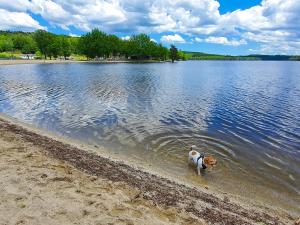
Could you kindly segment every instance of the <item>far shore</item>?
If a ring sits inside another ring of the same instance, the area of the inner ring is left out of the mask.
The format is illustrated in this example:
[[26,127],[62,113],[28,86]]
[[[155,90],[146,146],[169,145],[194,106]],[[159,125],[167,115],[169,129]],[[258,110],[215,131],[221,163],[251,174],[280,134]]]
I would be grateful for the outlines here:
[[77,63],[97,63],[101,64],[101,63],[105,64],[124,63],[157,63],[168,62],[170,61],[166,61],[146,60],[100,60],[98,61],[92,60],[48,60],[50,59],[44,60],[39,60],[33,59],[35,60],[19,59],[7,59],[3,60],[0,60],[0,66],[3,65],[8,65],[27,64],[58,64]]
[[[0,188],[2,195],[0,195],[0,220],[8,224],[22,223],[27,224],[71,224],[77,223],[106,224],[223,224],[233,225],[238,224],[294,224],[296,218],[284,212],[272,209],[267,206],[252,205],[245,202],[237,202],[229,196],[225,196],[181,184],[162,176],[148,172],[121,161],[117,161],[112,158],[86,150],[86,148],[55,137],[28,125],[19,122],[13,118],[0,114]],[[14,218],[11,222],[8,218]]]
[[[48,60],[44,60],[30,59],[32,60],[24,59],[0,59],[0,66],[4,65],[8,65],[29,64],[60,64],[81,63],[102,64],[109,64],[126,63],[130,63],[134,64],[141,63],[169,63],[172,61],[168,60],[164,61],[150,60],[52,60],[46,59]],[[204,59],[200,60],[189,60],[192,61],[232,61],[230,62],[237,61],[273,61],[271,60],[237,60],[217,59]],[[280,60],[283,61],[285,60]]]

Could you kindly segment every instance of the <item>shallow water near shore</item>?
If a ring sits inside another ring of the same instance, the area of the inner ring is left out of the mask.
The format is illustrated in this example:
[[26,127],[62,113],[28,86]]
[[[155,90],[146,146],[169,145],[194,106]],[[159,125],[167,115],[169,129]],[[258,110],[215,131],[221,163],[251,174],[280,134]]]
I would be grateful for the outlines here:
[[[103,146],[115,154],[121,154],[158,168],[186,182],[199,186],[207,185],[221,191],[264,202],[294,212],[299,212],[300,196],[300,62],[204,61],[189,61],[176,63],[132,64],[116,64],[112,65],[94,64],[13,65],[0,67],[0,111],[30,124],[94,145]],[[218,160],[218,165],[213,171],[206,171],[200,178],[196,175],[195,170],[187,165],[187,145],[196,144],[199,151],[214,155]]]

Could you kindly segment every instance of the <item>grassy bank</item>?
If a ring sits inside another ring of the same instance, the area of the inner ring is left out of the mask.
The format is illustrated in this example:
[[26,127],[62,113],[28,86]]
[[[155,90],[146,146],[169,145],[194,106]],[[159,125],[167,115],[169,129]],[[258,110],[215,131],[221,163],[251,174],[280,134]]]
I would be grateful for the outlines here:
[[0,60],[11,59],[21,59],[22,54],[19,52],[0,52]]

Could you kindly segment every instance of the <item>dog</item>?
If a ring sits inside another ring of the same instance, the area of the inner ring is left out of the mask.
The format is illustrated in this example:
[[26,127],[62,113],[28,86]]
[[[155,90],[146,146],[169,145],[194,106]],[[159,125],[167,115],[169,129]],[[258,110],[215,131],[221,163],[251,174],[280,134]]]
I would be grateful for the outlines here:
[[188,162],[193,164],[197,166],[197,171],[199,176],[200,175],[200,171],[201,169],[205,169],[208,167],[213,167],[217,164],[217,160],[212,156],[205,156],[204,154],[200,154],[200,153],[194,150],[193,150],[196,146],[194,145],[190,147],[189,157],[188,158]]

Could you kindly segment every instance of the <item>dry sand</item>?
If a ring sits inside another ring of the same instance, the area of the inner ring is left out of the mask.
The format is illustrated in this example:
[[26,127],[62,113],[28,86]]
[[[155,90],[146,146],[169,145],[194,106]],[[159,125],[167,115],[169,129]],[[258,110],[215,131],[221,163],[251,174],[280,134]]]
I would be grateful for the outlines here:
[[202,222],[188,213],[181,212],[175,208],[169,207],[159,207],[150,201],[139,197],[140,191],[127,185],[123,182],[113,182],[107,179],[88,175],[65,163],[47,156],[39,147],[29,142],[24,141],[16,134],[0,128],[0,224],[201,224]]
[[213,195],[194,188],[181,185],[162,177],[144,172],[122,163],[111,160],[39,134],[0,117],[0,224],[201,224],[293,224],[296,219],[285,213],[273,211],[267,208],[257,208],[245,207],[232,202],[227,198],[221,199]]

